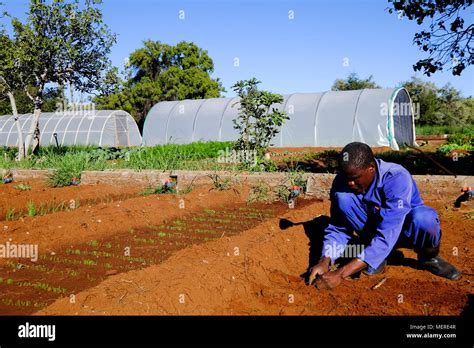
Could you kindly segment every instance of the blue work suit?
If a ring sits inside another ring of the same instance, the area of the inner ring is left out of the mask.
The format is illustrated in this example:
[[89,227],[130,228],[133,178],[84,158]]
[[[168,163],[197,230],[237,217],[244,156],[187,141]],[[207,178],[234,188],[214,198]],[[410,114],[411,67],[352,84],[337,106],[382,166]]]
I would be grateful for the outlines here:
[[[417,186],[410,173],[402,166],[394,163],[386,162],[380,159],[376,159],[376,173],[370,186],[364,193],[356,193],[350,190],[343,175],[338,173],[333,182],[330,194],[331,204],[331,213],[330,222],[325,231],[323,247],[323,253],[337,245],[339,250],[343,250],[352,238],[354,230],[362,239],[369,237],[362,252],[355,256],[368,264],[369,271],[377,268],[385,260],[396,245],[415,249],[415,251],[427,247],[435,247],[439,244],[441,236],[439,217],[434,209],[425,205],[420,196]],[[329,254],[332,264],[341,255],[333,253]]]

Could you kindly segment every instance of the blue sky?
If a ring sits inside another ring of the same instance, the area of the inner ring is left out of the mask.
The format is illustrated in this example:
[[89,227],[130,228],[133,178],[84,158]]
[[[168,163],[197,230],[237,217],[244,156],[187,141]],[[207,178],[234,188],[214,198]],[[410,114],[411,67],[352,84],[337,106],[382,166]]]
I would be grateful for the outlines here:
[[[413,71],[412,66],[417,60],[426,57],[412,42],[414,33],[423,28],[405,18],[400,20],[397,15],[387,13],[388,0],[307,0],[303,1],[263,0],[205,0],[183,1],[135,0],[103,0],[102,8],[105,22],[119,37],[111,55],[112,63],[122,69],[125,59],[131,52],[140,47],[145,39],[159,40],[164,43],[175,44],[181,40],[192,41],[209,53],[215,64],[214,77],[219,77],[227,91],[226,96],[234,96],[230,86],[238,80],[255,77],[262,81],[261,88],[284,94],[299,92],[317,92],[329,90],[335,79],[342,78],[353,72],[364,78],[373,75],[376,82],[384,87],[393,87],[415,75],[440,86],[449,82],[462,92],[463,96],[474,96],[474,67],[467,68],[460,77],[454,76],[449,72],[439,72],[429,78]],[[16,17],[24,18],[29,0],[4,0],[7,10]],[[236,57],[239,61],[239,66],[234,66]],[[295,18],[288,18],[291,10]]]

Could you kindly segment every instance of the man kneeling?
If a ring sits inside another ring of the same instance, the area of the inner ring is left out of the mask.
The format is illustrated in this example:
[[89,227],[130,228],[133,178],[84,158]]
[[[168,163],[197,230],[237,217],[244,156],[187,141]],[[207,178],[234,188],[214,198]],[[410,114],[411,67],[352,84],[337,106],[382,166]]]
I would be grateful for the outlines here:
[[[426,270],[436,275],[453,280],[460,279],[460,272],[452,265],[438,256],[441,237],[440,223],[436,212],[433,208],[426,206],[420,196],[416,184],[411,175],[403,166],[374,158],[371,148],[364,143],[354,142],[345,146],[340,155],[339,162],[339,171],[333,182],[330,195],[331,201],[331,213],[330,222],[325,231],[323,247],[323,257],[310,271],[309,284],[313,284],[314,280],[319,276],[316,282],[317,288],[335,288],[343,279],[363,269],[365,274],[372,275],[383,272],[388,255],[398,247],[413,248],[418,256],[418,268]],[[334,271],[330,272],[329,267],[346,249],[352,240],[354,230],[363,242],[363,249],[350,262]]]

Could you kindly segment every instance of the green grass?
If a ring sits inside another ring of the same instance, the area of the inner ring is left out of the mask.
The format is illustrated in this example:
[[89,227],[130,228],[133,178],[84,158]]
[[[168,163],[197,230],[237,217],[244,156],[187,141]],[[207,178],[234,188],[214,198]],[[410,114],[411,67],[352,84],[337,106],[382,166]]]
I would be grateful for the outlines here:
[[219,152],[232,147],[232,142],[195,142],[195,143],[179,145],[177,144],[169,144],[150,147],[144,147],[136,151],[130,151],[129,160],[127,164],[129,168],[138,169],[161,169],[165,170],[174,169],[184,169],[192,166],[192,162],[210,158],[218,158]]
[[415,125],[416,135],[430,135],[453,134],[470,134],[474,133],[474,123],[469,125],[461,126],[449,126],[431,125],[427,125],[421,126]]
[[33,217],[37,215],[38,214],[38,210],[35,205],[34,202],[28,200],[27,205],[28,216]]
[[62,146],[58,147],[52,146],[41,147],[38,155],[30,157],[21,161],[15,161],[17,149],[4,147],[0,147],[0,168],[55,169],[50,181],[51,185],[56,187],[69,185],[72,176],[80,179],[80,171],[85,170],[97,170],[126,168],[139,170],[146,169],[160,169],[164,170],[175,169],[204,170],[220,169],[224,166],[217,162],[220,152],[232,147],[233,142],[197,142],[189,144],[170,144],[139,148],[100,148],[96,146]]
[[474,150],[474,132],[469,134],[458,134],[449,136],[446,144],[441,145],[438,149],[439,152],[444,153],[448,153],[453,150]]
[[[6,213],[5,220],[8,221],[12,221],[21,219],[26,216],[34,217],[37,216],[42,216],[48,214],[71,209],[69,206],[69,204],[63,201],[59,203],[52,202],[40,204],[37,207],[33,201],[27,201],[26,211],[21,209],[17,211],[13,208],[8,208]],[[80,206],[79,201],[76,201],[75,210]]]
[[166,190],[164,186],[163,185],[159,185],[155,187],[150,186],[143,191],[139,193],[139,195],[144,196],[152,195],[157,194],[169,194],[176,193],[176,190],[172,189],[173,190]]
[[27,190],[30,190],[32,187],[29,185],[19,184],[21,185],[17,185],[13,187],[15,188],[23,191]]
[[[80,181],[81,172],[87,170],[126,169],[142,170],[146,169],[165,170],[205,170],[214,172],[218,170],[227,170],[236,172],[247,171],[260,171],[273,172],[296,171],[334,173],[337,167],[337,159],[340,151],[332,150],[315,153],[296,154],[287,158],[283,161],[275,160],[261,160],[256,167],[247,168],[241,164],[219,163],[218,158],[226,148],[232,148],[232,142],[198,142],[184,145],[170,144],[139,148],[100,148],[96,146],[65,146],[57,147],[53,146],[41,147],[38,155],[21,161],[15,161],[16,149],[0,147],[0,168],[7,169],[13,168],[44,169],[50,169],[49,184],[54,187],[68,186],[74,176]],[[465,174],[467,170],[466,162],[470,161],[467,156],[454,163],[451,158],[443,158],[447,153],[454,149],[473,150],[472,137],[467,141],[463,138],[474,133],[474,124],[466,127],[440,126],[427,126],[417,127],[417,134],[451,133],[458,132],[450,137],[447,144],[440,147],[436,155],[436,160],[441,161],[453,171],[458,174]],[[385,153],[379,153],[376,157],[405,165],[410,170],[414,170],[413,174],[439,173],[432,163],[419,154],[412,151],[390,151]],[[221,178],[216,175],[212,176],[213,190],[222,190],[232,188],[230,180]],[[145,195],[163,193],[160,187],[148,189],[141,194]],[[290,179],[296,184],[301,181],[295,173],[296,177]],[[192,190],[191,186],[177,193],[186,193]],[[26,186],[17,189],[27,189]]]
[[[67,153],[61,157],[60,162],[55,162],[54,171],[49,175],[48,180],[49,185],[53,187],[62,187],[70,185],[72,178],[80,179],[82,171],[87,170],[101,170],[105,169],[105,163],[106,162],[94,159],[92,155],[86,152],[73,153]],[[53,155],[53,158],[57,160],[57,155]]]
[[6,217],[6,221],[13,221],[15,218],[15,209],[13,208],[8,208],[7,210]]

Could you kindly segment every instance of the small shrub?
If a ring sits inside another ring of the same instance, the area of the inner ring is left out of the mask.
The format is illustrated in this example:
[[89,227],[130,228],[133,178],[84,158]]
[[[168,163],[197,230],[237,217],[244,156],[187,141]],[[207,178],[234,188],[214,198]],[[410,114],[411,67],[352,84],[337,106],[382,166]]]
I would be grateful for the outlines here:
[[231,188],[231,178],[222,178],[217,174],[210,174],[209,176],[211,179],[214,187],[209,190],[215,190],[222,191],[227,190]]
[[258,201],[262,201],[266,202],[270,200],[271,198],[271,192],[272,192],[269,184],[265,182],[261,181],[259,181],[256,185],[251,188],[247,202],[250,203]]
[[32,187],[30,185],[18,184],[20,185],[16,185],[14,188],[24,191],[25,190],[30,190]]
[[13,208],[8,208],[7,211],[6,216],[6,220],[9,221],[13,221],[15,218],[15,209]]
[[33,201],[28,201],[27,206],[28,216],[33,217],[37,215],[38,213],[38,211]]

